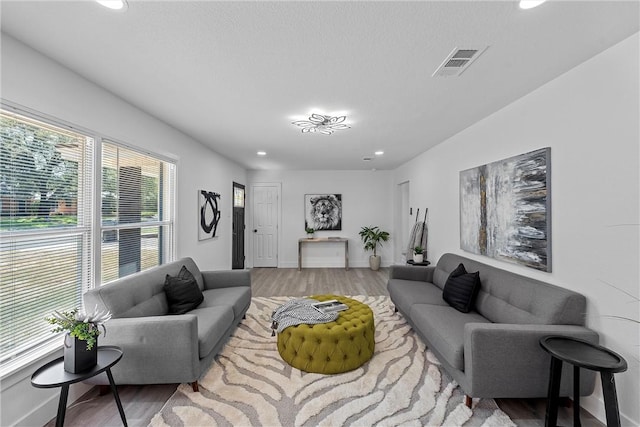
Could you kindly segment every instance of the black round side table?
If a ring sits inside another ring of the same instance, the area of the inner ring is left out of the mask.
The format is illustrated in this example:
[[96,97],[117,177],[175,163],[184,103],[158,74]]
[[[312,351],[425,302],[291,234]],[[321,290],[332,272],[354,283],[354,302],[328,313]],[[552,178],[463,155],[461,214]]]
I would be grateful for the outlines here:
[[417,266],[426,266],[430,265],[430,262],[425,260],[426,261],[420,262],[416,262],[412,260],[407,260],[407,264]]
[[123,355],[122,351],[119,347],[111,346],[102,346],[98,348],[97,365],[86,371],[79,373],[69,373],[64,370],[64,362],[63,357],[54,360],[39,368],[31,377],[31,383],[34,387],[41,388],[50,388],[61,387],[61,391],[56,421],[56,427],[62,427],[64,424],[68,394],[70,385],[75,383],[80,382],[104,372],[106,372],[124,427],[128,426],[124,412],[110,368],[120,361]]
[[579,406],[580,388],[580,368],[583,368],[600,372],[604,397],[607,427],[620,427],[620,421],[615,384],[613,374],[626,371],[627,363],[623,357],[606,348],[581,339],[564,336],[547,336],[540,340],[541,347],[551,355],[551,362],[547,409],[544,423],[546,427],[555,427],[557,422],[559,393],[562,371],[562,363],[566,362],[572,364],[574,368],[574,382],[573,386],[574,396],[574,426],[580,426]]

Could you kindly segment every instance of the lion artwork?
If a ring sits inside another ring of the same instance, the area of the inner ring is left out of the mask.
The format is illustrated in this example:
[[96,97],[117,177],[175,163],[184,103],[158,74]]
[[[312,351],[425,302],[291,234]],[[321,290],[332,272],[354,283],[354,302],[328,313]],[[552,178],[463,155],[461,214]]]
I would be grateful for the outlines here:
[[306,220],[305,227],[309,227],[318,230],[341,230],[341,194],[329,194],[327,195],[310,195],[306,211]]

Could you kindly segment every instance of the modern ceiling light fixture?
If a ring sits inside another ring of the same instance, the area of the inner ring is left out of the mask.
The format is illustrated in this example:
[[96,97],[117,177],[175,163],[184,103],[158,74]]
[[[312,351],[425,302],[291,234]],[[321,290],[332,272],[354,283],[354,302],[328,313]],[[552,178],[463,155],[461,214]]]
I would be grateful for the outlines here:
[[521,0],[519,3],[520,8],[523,9],[531,9],[536,7],[540,5],[546,1],[547,0]]
[[331,117],[331,116],[312,113],[308,121],[305,120],[295,121],[291,123],[302,128],[302,133],[319,133],[327,135],[331,135],[336,130],[341,130],[349,128],[351,127],[343,123],[346,119],[346,116],[341,116]]
[[113,10],[118,10],[122,11],[127,9],[128,6],[126,0],[96,0],[97,2],[103,6]]

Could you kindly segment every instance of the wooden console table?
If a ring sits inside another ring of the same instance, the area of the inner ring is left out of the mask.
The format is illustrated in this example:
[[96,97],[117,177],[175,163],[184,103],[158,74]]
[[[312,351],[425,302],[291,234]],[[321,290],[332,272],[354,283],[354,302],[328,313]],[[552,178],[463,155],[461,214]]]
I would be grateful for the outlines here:
[[300,271],[302,268],[302,248],[303,244],[313,243],[342,242],[344,243],[345,257],[345,270],[349,270],[348,247],[348,239],[340,237],[329,237],[325,238],[303,238],[299,239],[298,244],[298,270]]

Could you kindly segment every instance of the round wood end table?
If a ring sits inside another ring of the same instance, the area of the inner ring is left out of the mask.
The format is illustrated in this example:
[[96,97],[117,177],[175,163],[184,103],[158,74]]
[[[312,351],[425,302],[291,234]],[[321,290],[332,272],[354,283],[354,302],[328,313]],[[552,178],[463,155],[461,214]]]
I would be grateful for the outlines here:
[[34,372],[31,378],[31,384],[37,388],[52,388],[61,387],[61,391],[60,396],[56,420],[56,427],[62,427],[64,423],[67,402],[70,385],[76,383],[83,381],[102,373],[105,372],[108,378],[111,390],[115,400],[124,426],[126,427],[127,423],[125,415],[111,371],[112,367],[121,360],[123,353],[119,347],[113,346],[99,346],[97,352],[97,364],[90,369],[79,373],[70,373],[64,370],[64,358],[60,357],[44,365]]

